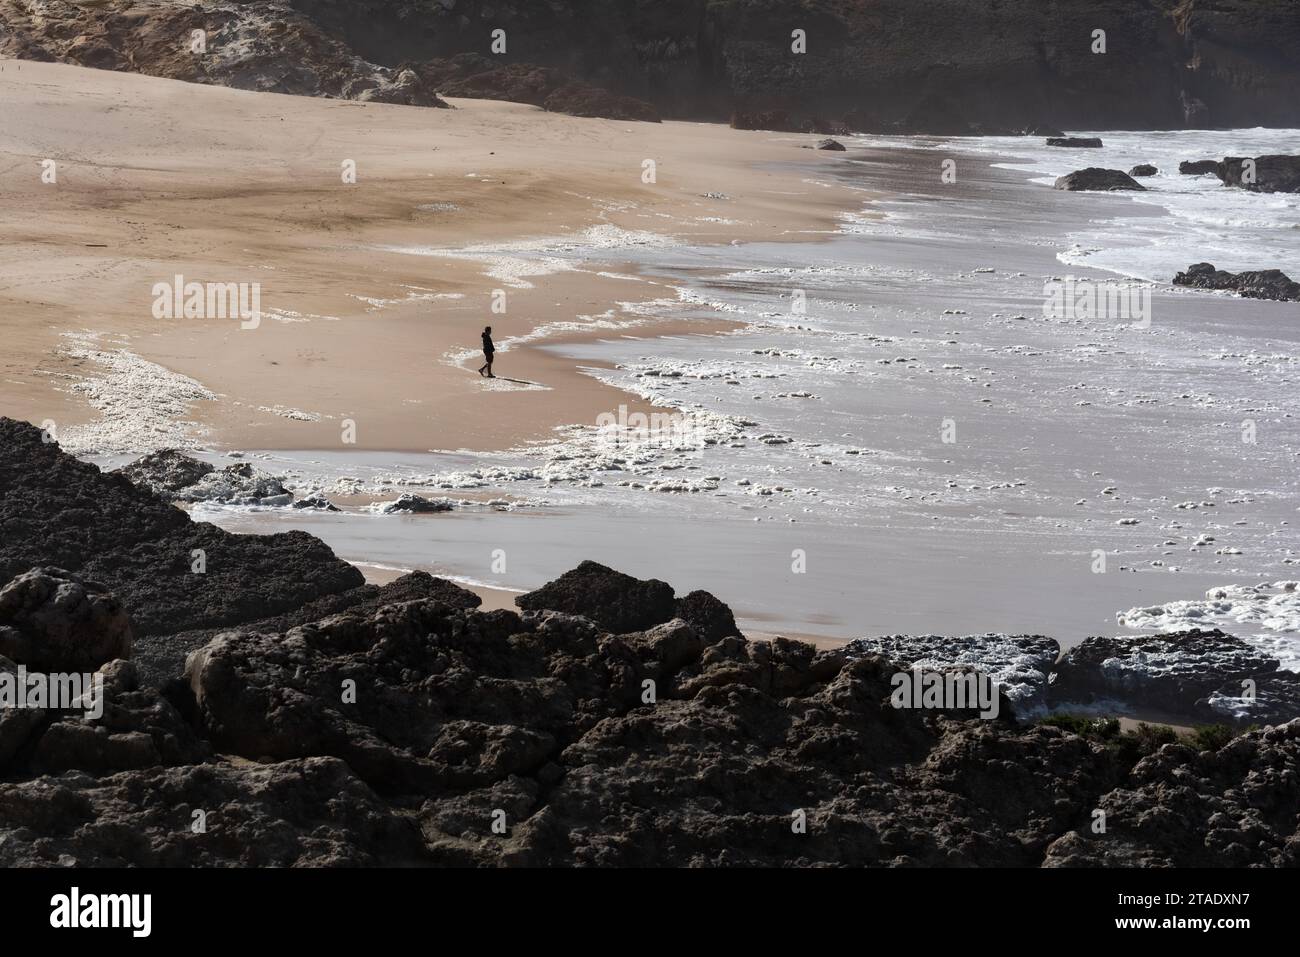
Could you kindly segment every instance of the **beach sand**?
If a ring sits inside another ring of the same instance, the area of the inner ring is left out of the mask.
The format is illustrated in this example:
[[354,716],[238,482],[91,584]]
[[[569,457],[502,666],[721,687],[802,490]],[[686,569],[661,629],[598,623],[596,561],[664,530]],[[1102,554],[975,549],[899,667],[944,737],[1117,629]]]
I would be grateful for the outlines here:
[[[716,125],[579,119],[502,101],[454,100],[455,110],[439,110],[244,92],[66,65],[0,60],[0,232],[0,304],[7,346],[0,361],[0,408],[8,415],[56,425],[58,439],[73,451],[132,452],[180,441],[214,449],[341,449],[347,422],[354,423],[354,449],[500,449],[544,437],[559,424],[594,421],[599,412],[646,406],[580,373],[574,363],[517,339],[549,324],[567,324],[549,343],[624,334],[654,335],[664,328],[611,329],[592,319],[620,302],[673,297],[673,290],[630,276],[602,276],[618,242],[671,238],[705,242],[816,238],[867,197],[817,172],[843,159],[808,149],[812,136],[737,131]],[[189,283],[259,283],[262,318],[259,327],[244,329],[236,318],[154,318],[154,286],[180,275]],[[543,277],[520,276],[501,246],[575,242],[579,261]],[[496,383],[477,376],[479,331],[490,323],[499,347]],[[451,250],[491,247],[492,255],[411,255],[391,248]],[[726,323],[672,324],[673,334],[714,333]],[[494,289],[506,292],[506,314],[493,314]],[[643,183],[644,161],[655,161],[656,183]],[[342,182],[346,161],[355,161],[356,183]],[[588,246],[603,265],[583,265]],[[42,181],[51,159],[56,182]]]

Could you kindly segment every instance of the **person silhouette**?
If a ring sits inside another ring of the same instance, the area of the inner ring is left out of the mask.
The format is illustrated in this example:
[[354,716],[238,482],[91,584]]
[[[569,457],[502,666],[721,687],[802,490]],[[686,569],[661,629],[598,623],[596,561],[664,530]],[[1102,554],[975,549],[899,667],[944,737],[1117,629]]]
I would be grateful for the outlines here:
[[481,336],[483,352],[486,360],[483,366],[478,369],[480,376],[484,375],[486,369],[486,377],[495,377],[492,371],[492,367],[495,349],[491,336],[492,329],[491,326],[486,326]]

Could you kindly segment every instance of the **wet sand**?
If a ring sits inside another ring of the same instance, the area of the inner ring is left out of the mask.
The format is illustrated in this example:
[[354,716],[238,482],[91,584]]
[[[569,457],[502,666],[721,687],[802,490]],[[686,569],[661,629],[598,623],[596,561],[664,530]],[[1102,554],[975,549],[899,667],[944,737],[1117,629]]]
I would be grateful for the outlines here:
[[[509,246],[551,240],[616,261],[618,245],[686,239],[696,243],[815,238],[865,198],[818,173],[841,159],[801,148],[815,137],[735,131],[715,125],[578,119],[516,104],[458,99],[450,111],[251,93],[63,65],[1,60],[0,203],[0,309],[5,317],[7,349],[0,363],[0,406],[6,414],[58,426],[64,446],[76,451],[139,451],[180,438],[212,448],[342,448],[345,419],[354,423],[354,449],[502,448],[544,435],[559,424],[587,421],[628,398],[578,372],[572,361],[513,340],[560,321],[569,342],[611,334],[594,319],[620,301],[659,298],[672,292],[636,279],[595,275],[608,268],[573,264],[542,282],[510,272]],[[259,284],[263,320],[254,330],[229,319],[156,319],[153,286],[178,274],[187,281]],[[499,372],[518,382],[487,382],[448,355],[475,349],[487,323],[496,331]],[[459,249],[492,247],[475,258],[394,251]],[[69,387],[89,383],[99,409]],[[355,161],[356,183],[342,182],[346,161]],[[496,290],[505,292],[505,314],[492,312]],[[53,160],[56,182],[41,182],[46,160]],[[655,162],[655,182],[642,181],[647,160]]]

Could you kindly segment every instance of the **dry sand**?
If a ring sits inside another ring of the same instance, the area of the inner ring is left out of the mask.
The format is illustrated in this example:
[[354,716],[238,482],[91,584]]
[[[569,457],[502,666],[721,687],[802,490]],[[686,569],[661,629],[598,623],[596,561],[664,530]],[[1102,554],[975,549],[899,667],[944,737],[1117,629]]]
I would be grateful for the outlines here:
[[[447,355],[477,349],[481,327],[492,324],[498,344],[547,323],[581,323],[564,334],[579,339],[612,334],[580,325],[619,301],[656,299],[670,293],[661,285],[594,275],[602,266],[526,279],[486,276],[482,260],[396,253],[383,247],[456,249],[556,237],[580,241],[589,229],[647,232],[702,242],[812,238],[834,228],[838,212],[861,208],[865,197],[817,174],[844,156],[801,149],[815,137],[738,131],[708,124],[654,124],[572,118],[523,105],[458,99],[451,111],[251,93],[55,64],[0,60],[0,306],[6,347],[0,355],[0,412],[37,422],[53,420],[64,444],[80,451],[136,451],[185,439],[210,448],[328,449],[340,447],[344,419],[355,421],[356,449],[498,449],[543,437],[557,425],[587,421],[629,399],[531,343],[498,356],[498,373],[520,381],[488,383],[475,374],[477,359],[457,365]],[[241,329],[237,319],[154,319],[153,286],[179,273],[189,282],[259,282],[263,319],[257,329]],[[508,292],[506,315],[490,312],[494,289]],[[655,160],[657,183],[643,183],[643,160]],[[54,160],[57,183],[41,182],[45,160]],[[343,183],[342,163],[356,163],[357,183]],[[699,323],[673,332],[713,332],[722,324]]]

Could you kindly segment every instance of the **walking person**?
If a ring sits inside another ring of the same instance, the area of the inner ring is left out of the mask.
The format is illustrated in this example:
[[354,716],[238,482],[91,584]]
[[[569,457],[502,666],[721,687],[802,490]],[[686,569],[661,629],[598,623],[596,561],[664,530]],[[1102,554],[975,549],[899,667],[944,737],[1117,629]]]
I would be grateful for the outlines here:
[[480,376],[484,376],[486,369],[486,377],[493,378],[495,377],[492,371],[492,367],[495,349],[491,336],[492,330],[491,326],[486,326],[481,336],[482,340],[482,347],[486,362],[478,371]]

